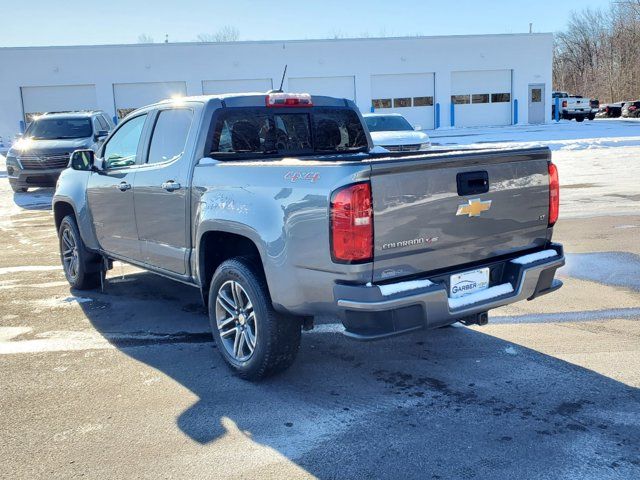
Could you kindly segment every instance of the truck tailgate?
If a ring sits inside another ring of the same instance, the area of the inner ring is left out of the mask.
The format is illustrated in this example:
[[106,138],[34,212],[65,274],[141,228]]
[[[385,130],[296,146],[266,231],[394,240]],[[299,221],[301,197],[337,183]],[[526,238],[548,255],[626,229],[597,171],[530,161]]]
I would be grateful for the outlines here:
[[371,181],[374,215],[374,258],[373,281],[379,281],[442,269],[454,269],[458,266],[490,259],[497,256],[542,246],[547,242],[548,230],[549,189],[548,168],[550,153],[547,148],[497,151],[480,151],[440,155],[436,154],[389,160],[381,159],[372,161]]

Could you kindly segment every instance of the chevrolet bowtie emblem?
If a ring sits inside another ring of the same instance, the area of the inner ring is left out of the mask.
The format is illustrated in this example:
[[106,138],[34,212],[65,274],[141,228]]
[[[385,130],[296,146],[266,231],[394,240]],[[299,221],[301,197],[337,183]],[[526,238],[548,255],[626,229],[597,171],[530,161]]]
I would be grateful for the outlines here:
[[468,204],[460,205],[457,210],[456,215],[468,215],[468,217],[475,217],[480,216],[481,212],[489,210],[491,206],[492,200],[482,201],[478,198],[468,200]]

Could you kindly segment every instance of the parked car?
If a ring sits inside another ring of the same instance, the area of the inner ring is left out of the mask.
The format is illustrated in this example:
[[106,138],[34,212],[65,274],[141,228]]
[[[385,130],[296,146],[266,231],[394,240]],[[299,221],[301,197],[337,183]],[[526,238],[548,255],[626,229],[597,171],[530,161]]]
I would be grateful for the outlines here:
[[16,192],[25,192],[31,187],[39,187],[54,186],[62,170],[68,166],[70,155],[76,149],[90,149],[97,150],[113,127],[107,115],[100,111],[90,112],[75,112],[48,114],[43,114],[30,123],[25,132],[9,149],[6,160],[8,178],[12,189]]
[[640,117],[640,101],[636,100],[638,101],[625,102],[622,108],[621,116],[625,118],[635,118]]
[[372,153],[373,143],[356,106],[351,100],[280,92],[184,98],[138,109],[121,122],[99,150],[74,151],[69,168],[62,173],[52,203],[64,272],[72,288],[85,289],[99,286],[112,259],[122,260],[200,289],[218,350],[231,369],[246,379],[258,379],[288,367],[294,361],[301,339],[301,327],[311,328],[316,314],[340,315],[347,335],[356,339],[378,339],[423,328],[436,328],[459,321],[468,324],[486,324],[489,309],[550,293],[562,285],[553,275],[564,263],[563,246],[550,242],[559,207],[559,179],[548,148],[412,153]]
[[578,95],[570,95],[565,92],[553,92],[552,97],[553,101],[552,106],[552,118],[555,118],[556,98],[559,98],[560,118],[570,120],[574,119],[578,122],[582,122],[586,118],[593,121],[596,112],[593,112],[591,107],[590,100]]
[[615,103],[607,104],[605,108],[604,115],[605,117],[610,118],[616,118],[620,117],[622,112],[622,108],[624,104],[624,102],[617,102]]
[[363,115],[366,125],[370,133],[374,145],[383,147],[390,151],[414,151],[427,150],[431,145],[429,136],[425,133],[413,127],[402,115],[394,113],[388,114],[379,114],[372,113]]

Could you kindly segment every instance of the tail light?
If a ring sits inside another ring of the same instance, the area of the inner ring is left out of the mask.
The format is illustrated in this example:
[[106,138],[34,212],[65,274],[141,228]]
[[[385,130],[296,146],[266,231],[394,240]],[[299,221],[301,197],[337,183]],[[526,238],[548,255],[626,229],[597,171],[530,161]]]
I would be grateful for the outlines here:
[[567,107],[568,103],[565,99],[562,103],[562,107],[565,108]]
[[638,108],[634,106],[630,106],[628,109],[629,111],[633,111],[637,109]]
[[558,171],[556,165],[550,162],[548,166],[549,178],[549,209],[548,222],[549,226],[553,226],[558,219],[559,213],[559,205],[560,201],[559,199],[560,189]]
[[337,190],[332,194],[331,203],[331,252],[333,261],[340,263],[361,263],[371,261],[373,257],[373,213],[370,182],[350,185]]
[[279,92],[277,93],[272,93],[267,95],[265,99],[267,107],[309,107],[313,106],[312,99],[310,95],[306,93],[285,93]]

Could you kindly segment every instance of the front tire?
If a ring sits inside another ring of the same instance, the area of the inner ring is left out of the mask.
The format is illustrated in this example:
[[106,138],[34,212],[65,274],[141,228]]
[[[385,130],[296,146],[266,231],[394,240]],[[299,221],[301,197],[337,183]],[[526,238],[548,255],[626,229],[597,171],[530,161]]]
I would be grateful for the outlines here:
[[586,117],[580,116],[576,116],[578,117],[575,117],[576,122],[583,122],[585,118]]
[[100,277],[101,273],[99,263],[99,257],[87,250],[79,232],[75,219],[71,214],[64,217],[60,225],[59,232],[59,242],[61,259],[65,275],[72,288],[82,290],[93,289],[100,285]]
[[282,371],[291,366],[298,352],[301,336],[301,323],[297,318],[281,314],[274,310],[264,277],[253,261],[244,257],[238,257],[223,262],[214,273],[209,292],[209,320],[217,347],[229,367],[239,376],[248,380],[258,380]]

